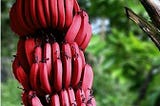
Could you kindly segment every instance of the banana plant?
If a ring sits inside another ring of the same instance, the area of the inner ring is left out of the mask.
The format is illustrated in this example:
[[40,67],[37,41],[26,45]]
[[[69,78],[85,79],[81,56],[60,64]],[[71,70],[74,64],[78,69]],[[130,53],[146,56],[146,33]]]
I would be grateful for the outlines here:
[[139,16],[130,9],[131,8],[125,7],[127,17],[133,21],[148,35],[158,48],[160,52],[160,0],[140,0],[142,5],[143,5],[145,9],[149,15],[152,22],[149,22],[144,19],[144,18]]

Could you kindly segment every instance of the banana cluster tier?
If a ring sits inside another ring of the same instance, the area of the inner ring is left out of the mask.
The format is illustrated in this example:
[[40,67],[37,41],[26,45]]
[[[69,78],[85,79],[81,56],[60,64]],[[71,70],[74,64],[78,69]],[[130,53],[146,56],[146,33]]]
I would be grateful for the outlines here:
[[87,13],[79,7],[77,0],[16,0],[12,7],[10,11],[10,21],[11,29],[19,36],[19,40],[17,46],[17,51],[12,65],[13,73],[15,77],[19,82],[22,86],[23,91],[21,96],[23,105],[28,106],[96,106],[96,102],[93,93],[92,87],[94,74],[91,66],[87,63],[85,59],[84,52],[87,47],[92,35],[92,30],[91,26],[89,22],[89,17]]

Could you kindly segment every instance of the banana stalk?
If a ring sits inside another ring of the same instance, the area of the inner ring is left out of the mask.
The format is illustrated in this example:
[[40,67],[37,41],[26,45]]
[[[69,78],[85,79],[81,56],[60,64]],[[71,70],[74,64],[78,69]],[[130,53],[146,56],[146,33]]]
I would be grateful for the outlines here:
[[[155,26],[149,22],[148,22],[143,18],[139,16],[130,9],[126,7],[125,6],[126,13],[128,18],[135,22],[145,33],[149,36],[158,48],[160,51],[160,30]],[[155,20],[155,18],[152,18],[152,20]],[[141,0],[143,1],[145,0]]]

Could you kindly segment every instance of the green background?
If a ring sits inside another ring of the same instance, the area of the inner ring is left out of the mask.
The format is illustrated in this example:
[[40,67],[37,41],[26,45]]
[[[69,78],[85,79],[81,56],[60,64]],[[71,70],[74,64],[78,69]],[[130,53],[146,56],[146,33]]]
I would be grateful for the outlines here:
[[[136,13],[150,21],[149,17],[139,0],[79,0],[80,6],[87,11],[90,17],[91,24],[97,18],[103,19],[107,18],[110,22],[109,26],[109,30],[105,33],[99,34],[93,34],[91,41],[86,51],[85,55],[88,63],[92,65],[94,72],[94,83],[93,88],[97,103],[97,106],[156,106],[160,105],[160,54],[158,50],[151,40],[147,37],[142,30],[132,22],[128,20],[125,14],[124,7],[126,6],[132,8]],[[11,66],[13,58],[14,59],[12,55],[16,54],[16,49],[18,37],[12,32],[9,26],[10,21],[9,18],[9,11],[12,5],[15,0],[1,0],[1,12],[2,10],[1,19],[1,39],[2,37],[1,45],[2,43],[1,56],[2,63],[1,72],[1,91],[2,106],[21,106],[21,100],[20,98],[21,94],[21,89],[16,88],[20,86],[13,76]]]

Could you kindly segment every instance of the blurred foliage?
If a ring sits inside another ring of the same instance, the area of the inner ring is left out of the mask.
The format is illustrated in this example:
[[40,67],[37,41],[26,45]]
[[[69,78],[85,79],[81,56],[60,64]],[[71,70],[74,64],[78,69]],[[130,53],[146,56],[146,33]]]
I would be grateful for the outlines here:
[[[109,19],[110,23],[110,30],[104,35],[97,34],[93,34],[90,44],[86,51],[86,57],[88,61],[92,66],[94,71],[94,84],[93,88],[97,103],[97,106],[132,106],[138,97],[140,92],[139,91],[144,84],[145,79],[148,77],[148,73],[156,67],[160,66],[160,54],[158,50],[152,42],[133,22],[129,21],[125,15],[124,10],[125,6],[132,8],[136,13],[144,17],[149,21],[149,18],[143,7],[138,0],[84,0],[79,0],[81,7],[86,10],[89,14],[92,23],[98,18],[105,18]],[[9,10],[11,6],[15,0],[2,0],[1,4],[2,15],[1,13],[2,21],[1,20],[2,28],[2,57],[9,57],[11,58],[14,53],[15,55],[18,37],[12,32],[9,26]],[[160,78],[160,73],[158,68],[156,73],[154,74],[149,83],[149,85],[146,89],[147,91],[145,97],[138,102],[139,106],[158,106],[160,99],[160,86],[159,82]],[[12,76],[8,81],[2,84],[2,106],[20,106],[20,90],[16,87],[19,86],[16,81],[12,80]],[[6,70],[10,72],[12,70]]]
[[4,85],[2,82],[1,87],[2,85],[2,91],[1,89],[2,95],[2,103],[1,101],[2,106],[20,106],[21,104],[21,92],[22,90],[17,88],[19,85],[17,81],[15,80],[9,79]]
[[[90,59],[95,73],[94,87],[95,95],[96,95],[99,106],[109,105],[110,106],[131,106],[133,102],[138,95],[138,90],[141,86],[148,73],[153,67],[154,66],[159,66],[160,56],[159,52],[152,42],[150,44],[146,41],[142,41],[138,38],[131,32],[130,31],[129,35],[124,35],[124,33],[118,30],[114,29],[112,29],[112,33],[107,35],[106,39],[105,40],[100,37],[101,36],[95,35],[93,36],[88,48],[87,49],[88,54],[89,58],[95,57],[93,58],[95,59]],[[160,90],[157,89],[155,92],[156,94],[160,92]],[[155,106],[153,105],[142,105],[145,106]],[[159,82],[157,79],[157,83]]]

